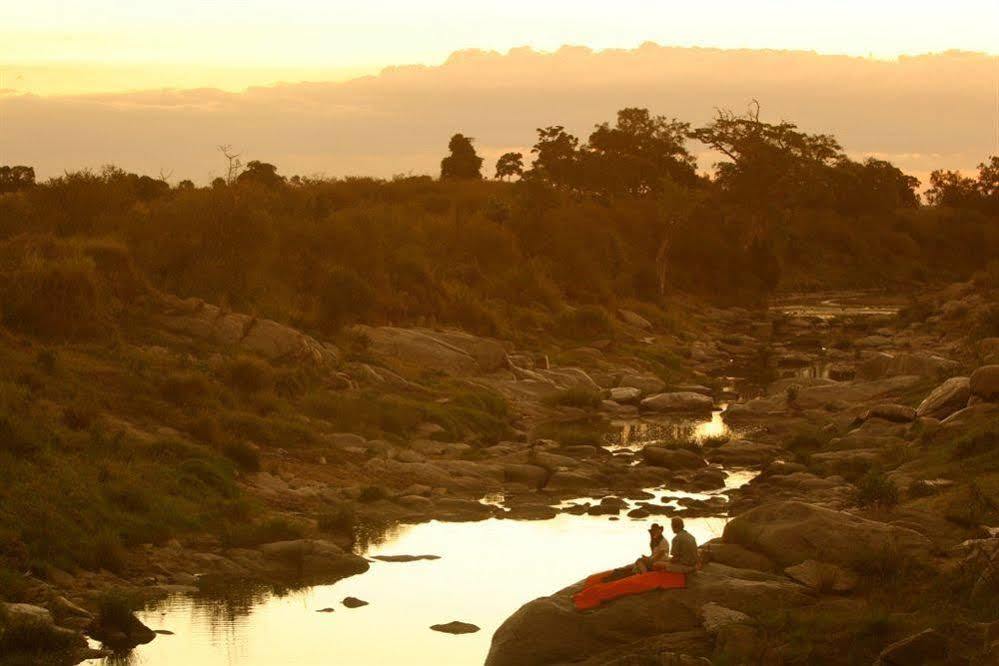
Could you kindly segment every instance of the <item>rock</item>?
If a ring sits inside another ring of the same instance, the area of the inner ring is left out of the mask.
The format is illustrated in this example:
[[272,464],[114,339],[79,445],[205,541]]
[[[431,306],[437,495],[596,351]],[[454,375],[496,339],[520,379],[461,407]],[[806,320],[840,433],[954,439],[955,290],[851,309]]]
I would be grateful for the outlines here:
[[948,648],[946,636],[932,629],[928,629],[887,646],[880,654],[875,666],[906,666],[925,665],[943,662],[947,658]]
[[977,344],[977,349],[979,357],[982,361],[988,364],[995,363],[991,359],[999,358],[999,337],[982,338]]
[[829,366],[828,371],[829,378],[838,381],[852,380],[856,375],[856,368],[852,365],[841,363],[835,363]]
[[751,569],[760,571],[771,572],[776,570],[775,564],[766,556],[756,553],[736,544],[729,544],[716,540],[704,544],[701,548],[702,558],[706,561],[715,562],[728,566],[743,569]]
[[320,609],[315,612],[319,613],[334,613],[335,609],[331,607],[325,607],[327,608]]
[[711,666],[711,662],[707,657],[713,651],[713,642],[710,636],[702,630],[693,630],[658,635],[596,654],[582,662],[573,662],[575,666]]
[[931,417],[942,419],[965,407],[971,394],[969,377],[952,377],[938,386],[921,402],[916,411],[917,417]]
[[745,440],[730,440],[720,446],[709,449],[704,456],[710,461],[730,467],[735,466],[762,466],[778,457],[781,452],[780,448],[772,445],[756,443]]
[[473,375],[484,370],[472,354],[431,330],[388,327],[355,326],[354,330],[370,339],[370,351],[384,362],[395,365],[412,365],[431,370],[435,370],[449,376],[464,376]]
[[[52,615],[47,609],[30,604],[20,603],[7,603],[0,601],[5,622],[0,624],[0,639],[6,632],[15,637],[22,631],[32,636],[35,641],[43,640],[46,647],[54,651],[86,648],[87,642],[84,636],[77,631],[56,625]],[[33,661],[24,661],[19,663],[36,663]],[[4,661],[0,654],[0,662]],[[16,638],[13,644],[16,648]]]
[[866,412],[865,419],[878,418],[899,423],[908,423],[914,421],[916,417],[916,410],[905,405],[885,403],[873,407]]
[[138,645],[149,643],[156,637],[156,633],[144,624],[132,612],[119,616],[99,616],[90,627],[88,632],[91,637],[118,650],[130,649]]
[[368,602],[359,599],[354,597],[349,596],[343,599],[342,604],[346,607],[351,609],[356,608],[362,607],[368,605]]
[[704,628],[710,635],[716,635],[722,627],[731,624],[748,624],[753,620],[745,613],[727,608],[715,602],[709,602],[701,607],[700,611]]
[[453,634],[465,634],[478,632],[481,629],[476,625],[465,622],[457,621],[453,621],[448,623],[432,625],[430,628],[435,631]]
[[641,407],[645,410],[660,412],[710,412],[713,407],[713,401],[710,397],[694,392],[675,392],[671,393],[660,393],[646,398],[641,401]]
[[581,589],[581,582],[551,596],[539,598],[524,605],[504,622],[495,632],[486,662],[486,666],[526,666],[573,663],[590,659],[592,664],[613,662],[593,661],[600,653],[615,654],[627,645],[678,632],[702,631],[702,607],[711,602],[721,603],[725,608],[747,614],[766,614],[781,609],[795,608],[810,602],[801,587],[782,577],[709,563],[698,573],[688,577],[686,589],[660,590],[620,598],[585,612],[578,612],[572,602],[572,595]]
[[622,321],[628,324],[644,330],[651,330],[653,327],[649,321],[640,315],[632,311],[624,309],[619,309],[618,313]]
[[546,490],[554,492],[563,491],[574,491],[589,490],[600,484],[589,475],[578,471],[558,470],[553,473],[544,487]]
[[868,379],[872,379],[900,375],[916,375],[924,377],[941,378],[954,374],[960,367],[958,363],[950,359],[926,352],[904,352],[899,354],[877,353],[873,354],[864,360],[858,368],[858,374]]
[[647,464],[672,469],[693,469],[706,466],[706,461],[696,454],[686,449],[651,446],[646,446],[641,452],[642,458]]
[[75,628],[81,630],[86,628],[93,621],[93,614],[70,601],[63,596],[56,595],[49,601],[49,607],[55,617],[61,625]]
[[181,300],[174,297],[163,297],[164,313],[158,318],[164,328],[173,332],[258,354],[274,361],[286,361],[305,362],[318,367],[334,367],[338,359],[334,349],[297,330],[271,320],[254,318],[244,314],[228,313],[217,307],[196,299]]
[[504,478],[504,482],[511,483],[521,483],[535,489],[543,487],[550,474],[549,470],[538,465],[510,463],[503,465]]
[[440,556],[434,555],[375,555],[370,558],[378,561],[395,563],[406,562],[410,562],[424,560],[436,560],[441,559]]
[[647,375],[632,374],[623,376],[618,387],[631,388],[635,388],[641,391],[641,395],[646,395],[658,393],[664,390],[666,386],[665,382],[659,378],[653,375]]
[[610,389],[611,400],[623,404],[632,404],[638,402],[641,398],[643,394],[641,389],[628,386],[623,386]]
[[999,399],[999,365],[987,365],[979,368],[973,372],[970,378],[969,386],[971,394],[987,401],[993,401]]
[[852,591],[857,586],[857,579],[856,575],[834,564],[812,560],[806,560],[798,564],[785,568],[784,572],[792,579],[820,593],[831,592],[842,593]]
[[767,556],[778,564],[785,567],[797,564],[809,559],[821,560],[848,567],[862,566],[871,560],[892,553],[898,557],[925,563],[930,557],[931,543],[925,536],[911,530],[798,501],[784,501],[761,506],[736,516],[726,525],[723,535],[723,542],[737,544]]
[[336,579],[365,572],[369,567],[368,563],[364,558],[344,550],[335,543],[320,539],[302,539],[269,543],[259,546],[258,550],[271,565],[272,573],[283,576],[292,576],[310,579]]

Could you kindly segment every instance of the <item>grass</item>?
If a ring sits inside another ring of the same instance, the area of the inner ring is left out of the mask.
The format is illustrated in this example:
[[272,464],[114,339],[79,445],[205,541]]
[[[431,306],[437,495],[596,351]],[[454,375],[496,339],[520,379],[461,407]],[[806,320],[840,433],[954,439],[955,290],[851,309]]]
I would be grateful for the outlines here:
[[337,534],[352,533],[357,524],[357,517],[353,507],[345,503],[337,503],[327,508],[319,515],[317,520],[319,530],[323,532]]
[[573,387],[558,392],[544,399],[544,403],[550,406],[572,407],[590,410],[594,410],[600,407],[603,397],[601,392],[583,387]]
[[856,484],[855,502],[858,506],[887,509],[891,508],[897,505],[899,501],[899,490],[894,481],[890,479],[879,469],[871,469]]

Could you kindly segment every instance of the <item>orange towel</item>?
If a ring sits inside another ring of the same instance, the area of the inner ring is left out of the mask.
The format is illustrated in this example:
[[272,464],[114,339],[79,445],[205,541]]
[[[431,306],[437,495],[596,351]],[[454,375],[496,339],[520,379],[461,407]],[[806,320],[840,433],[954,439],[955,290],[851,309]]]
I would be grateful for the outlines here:
[[635,575],[605,583],[601,582],[613,572],[607,571],[590,576],[584,584],[584,588],[572,598],[577,610],[586,610],[594,608],[604,602],[625,596],[642,593],[658,589],[677,589],[684,588],[686,584],[686,574],[656,571]]

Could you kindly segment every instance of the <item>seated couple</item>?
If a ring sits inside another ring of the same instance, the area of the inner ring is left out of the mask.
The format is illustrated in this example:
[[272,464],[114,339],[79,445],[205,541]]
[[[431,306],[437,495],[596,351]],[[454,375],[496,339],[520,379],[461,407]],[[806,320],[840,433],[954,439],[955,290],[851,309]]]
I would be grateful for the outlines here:
[[662,571],[678,573],[690,573],[696,570],[698,562],[698,552],[696,540],[684,527],[684,521],[678,517],[674,517],[671,521],[671,527],[674,534],[671,546],[664,536],[664,530],[661,524],[655,523],[649,528],[650,538],[650,555],[640,557],[630,569],[625,567],[629,575],[654,571]]

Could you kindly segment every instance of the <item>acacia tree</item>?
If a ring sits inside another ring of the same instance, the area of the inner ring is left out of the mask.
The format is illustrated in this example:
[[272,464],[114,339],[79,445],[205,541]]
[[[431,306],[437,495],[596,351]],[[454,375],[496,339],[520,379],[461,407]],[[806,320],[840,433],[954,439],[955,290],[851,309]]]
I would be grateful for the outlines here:
[[237,182],[242,183],[256,183],[268,187],[276,187],[285,184],[285,178],[276,173],[277,166],[272,164],[256,160],[252,160],[246,166],[246,170],[241,173],[237,178]]
[[459,133],[452,136],[449,142],[449,148],[450,154],[441,161],[441,180],[456,179],[481,179],[481,167],[484,160],[476,154],[473,144],[473,139]]
[[506,179],[515,176],[521,176],[523,173],[523,155],[518,152],[507,152],[499,157],[496,164],[495,175],[496,179]]

